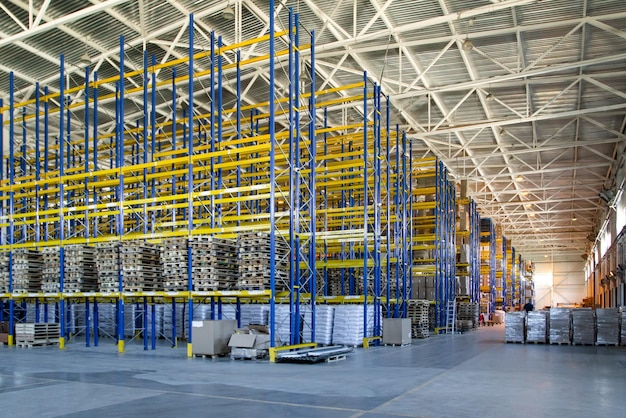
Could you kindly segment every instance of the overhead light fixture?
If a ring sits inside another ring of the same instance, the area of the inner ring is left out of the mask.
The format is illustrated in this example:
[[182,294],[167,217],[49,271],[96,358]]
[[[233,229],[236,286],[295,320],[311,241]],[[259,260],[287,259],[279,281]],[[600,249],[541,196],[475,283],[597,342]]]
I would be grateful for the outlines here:
[[518,182],[520,182],[524,181],[524,180],[523,176],[519,175],[518,175],[515,180]]
[[522,194],[522,196],[526,196],[530,193],[527,191],[523,191]]
[[474,44],[473,43],[470,39],[466,39],[462,44],[462,49],[465,51],[470,51],[474,48]]
[[87,52],[85,52],[80,58],[80,64],[84,65],[86,66],[91,64],[91,58]]
[[490,93],[487,93],[486,98],[487,101],[492,101],[494,100],[494,96]]
[[577,221],[577,217],[575,216],[576,215],[572,216],[571,220],[573,221]]
[[221,16],[226,20],[233,20],[235,17],[234,11],[230,5],[227,5],[225,9],[222,11]]

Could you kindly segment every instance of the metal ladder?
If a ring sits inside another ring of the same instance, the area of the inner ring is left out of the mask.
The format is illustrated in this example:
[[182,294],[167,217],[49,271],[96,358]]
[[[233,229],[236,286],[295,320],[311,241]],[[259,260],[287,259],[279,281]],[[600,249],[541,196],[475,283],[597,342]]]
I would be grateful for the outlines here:
[[456,300],[447,302],[446,330],[446,334],[456,334]]

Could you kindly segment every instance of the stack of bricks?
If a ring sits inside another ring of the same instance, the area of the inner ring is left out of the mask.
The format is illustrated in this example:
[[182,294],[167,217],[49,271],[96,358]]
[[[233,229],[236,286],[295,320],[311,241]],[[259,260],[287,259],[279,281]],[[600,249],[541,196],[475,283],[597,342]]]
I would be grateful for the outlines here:
[[89,292],[98,290],[98,277],[96,267],[96,250],[93,246],[79,245],[69,245],[64,247],[64,292]]
[[[239,278],[236,286],[241,290],[262,290],[269,289],[270,285],[270,234],[262,232],[249,232],[238,235],[238,242]],[[275,242],[275,256],[274,260],[275,266],[274,270],[275,274],[275,289],[279,292],[288,288],[289,278],[289,249],[286,243],[277,236]]]
[[96,252],[97,256],[96,263],[98,278],[99,291],[104,293],[113,292],[117,292],[119,289],[119,271],[120,273],[119,248],[120,244],[116,242],[97,243]]
[[60,291],[60,247],[56,246],[51,247],[46,247],[41,250],[43,261],[42,283],[41,290],[50,293],[55,293]]
[[120,250],[120,261],[123,277],[123,290],[132,292],[153,291],[163,290],[163,280],[161,272],[160,249],[157,245],[152,244],[141,241],[127,241],[122,243]]
[[188,278],[187,265],[188,261],[187,238],[169,238],[163,241],[161,248],[161,259],[163,279],[163,286],[165,291],[184,291],[188,290]]
[[195,236],[190,239],[189,244],[192,254],[193,282],[194,291],[203,291],[226,290],[231,289],[237,284],[238,274],[237,242],[232,240],[222,239],[209,236]]
[[42,282],[43,260],[41,253],[35,249],[14,249],[13,254],[12,272],[13,278],[13,292],[17,293],[40,292],[42,288]]

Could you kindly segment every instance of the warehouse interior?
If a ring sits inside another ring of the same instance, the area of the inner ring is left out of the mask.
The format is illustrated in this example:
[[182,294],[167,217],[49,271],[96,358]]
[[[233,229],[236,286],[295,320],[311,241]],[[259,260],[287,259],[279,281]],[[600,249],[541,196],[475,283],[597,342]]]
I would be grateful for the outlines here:
[[[626,250],[626,195],[626,4],[621,0],[8,0],[0,3],[0,124],[0,352],[8,359],[0,374],[0,404],[24,416],[80,416],[173,415],[185,404],[191,416],[221,415],[390,416],[529,416],[621,414],[624,405],[617,391],[626,371]],[[547,389],[532,406],[528,402],[538,384]],[[65,402],[75,395],[85,401],[71,407]],[[46,402],[25,405],[24,400],[35,398]]]

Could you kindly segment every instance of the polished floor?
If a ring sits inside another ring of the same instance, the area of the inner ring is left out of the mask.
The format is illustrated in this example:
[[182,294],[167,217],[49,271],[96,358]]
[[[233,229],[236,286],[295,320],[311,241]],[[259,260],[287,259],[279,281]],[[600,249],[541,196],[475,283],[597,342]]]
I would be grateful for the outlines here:
[[0,414],[13,417],[116,417],[120,416],[225,417],[367,417],[623,417],[626,409],[626,347],[606,347],[504,344],[504,326],[481,329],[467,334],[435,336],[406,347],[373,347],[367,350],[358,349],[343,361],[310,365],[292,364],[271,364],[265,361],[232,361],[228,359],[187,359],[185,347],[174,349],[160,346],[155,350],[144,351],[141,344],[128,344],[126,353],[118,355],[112,342],[89,348],[79,341],[70,344],[62,351],[55,347],[16,348],[0,346]]

